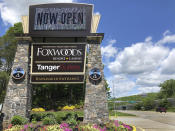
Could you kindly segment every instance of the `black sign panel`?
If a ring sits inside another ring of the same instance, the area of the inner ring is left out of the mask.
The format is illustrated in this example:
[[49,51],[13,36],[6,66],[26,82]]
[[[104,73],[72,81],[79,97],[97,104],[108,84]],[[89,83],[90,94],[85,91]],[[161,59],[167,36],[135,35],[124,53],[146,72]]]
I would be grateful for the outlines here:
[[55,4],[50,4],[34,5],[30,6],[29,21],[29,33],[31,36],[48,37],[74,37],[79,36],[79,37],[88,35],[90,33],[91,27],[91,23],[92,15],[93,5],[84,4],[70,3],[53,3]]
[[84,75],[32,75],[31,78],[31,82],[34,83],[82,83],[84,80]]
[[84,44],[33,44],[32,47],[32,66],[31,73],[39,73],[58,74],[63,74],[68,73],[66,74],[75,73],[84,73],[85,71],[85,62],[86,50],[85,52],[86,45]]

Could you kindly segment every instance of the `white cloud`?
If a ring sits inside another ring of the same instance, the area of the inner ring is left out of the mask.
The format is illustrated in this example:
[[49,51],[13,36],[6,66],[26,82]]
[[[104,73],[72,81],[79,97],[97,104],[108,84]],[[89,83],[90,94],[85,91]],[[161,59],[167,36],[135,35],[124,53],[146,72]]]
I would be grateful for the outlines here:
[[155,70],[160,64],[163,59],[168,56],[169,49],[159,46],[155,46],[151,44],[149,43],[151,42],[140,42],[142,43],[137,43],[132,45],[131,47],[127,47],[122,51],[117,54],[116,59],[116,60],[110,63],[108,67],[109,68],[111,72],[115,73],[124,74],[136,75],[141,74]]
[[110,57],[114,57],[117,53],[117,48],[112,45],[116,43],[116,40],[112,39],[114,40],[111,40],[109,41],[107,46],[103,47],[101,47],[101,52],[103,57],[108,57],[106,58],[104,59],[109,59]]
[[[126,47],[122,50],[119,50],[115,56],[115,60],[109,62],[107,67],[110,71],[112,75],[109,79],[115,79],[116,82],[120,77],[127,78],[124,85],[121,84],[121,82],[118,82],[116,89],[118,93],[115,95],[126,96],[130,93],[135,93],[135,92],[139,93],[158,92],[160,89],[159,84],[169,79],[175,79],[175,49],[168,48],[167,46],[164,46],[164,44],[169,43],[175,42],[175,34],[171,34],[168,30],[163,33],[164,37],[156,43],[152,42],[152,38],[151,36],[144,38],[146,39],[142,42],[135,43],[128,47]],[[117,76],[118,78],[115,77]]]
[[4,23],[6,24],[10,24],[12,25],[17,22],[21,21],[21,16],[23,15],[27,15],[28,13],[29,5],[39,4],[50,3],[55,3],[64,2],[69,3],[67,2],[72,2],[75,0],[2,0],[2,2],[0,2],[0,9],[1,17]]
[[[156,45],[160,45],[167,44],[175,43],[175,35],[174,34],[172,35],[167,35],[167,33],[165,33],[163,38],[156,43]],[[166,35],[165,36],[165,34],[166,34]]]
[[163,74],[175,74],[175,49],[173,49],[169,54],[169,56],[165,59],[164,60],[161,64],[161,70]]
[[172,33],[168,30],[166,30],[163,34],[164,37],[171,34]]
[[117,42],[115,41],[117,40],[113,39],[109,41],[109,44],[115,44]]
[[146,38],[145,41],[146,42],[151,42],[152,38],[151,36],[150,36]]
[[96,12],[93,14],[97,15],[101,15],[100,12]]
[[111,86],[110,91],[112,92],[111,96],[112,94],[112,97],[119,97],[126,96],[130,90],[131,91],[135,86],[135,82],[132,81],[127,78],[128,77],[116,75],[108,79],[108,83],[110,88]]
[[158,87],[154,86],[156,87],[142,87],[137,90],[139,90],[139,94],[152,92],[156,92],[160,91],[160,87]]

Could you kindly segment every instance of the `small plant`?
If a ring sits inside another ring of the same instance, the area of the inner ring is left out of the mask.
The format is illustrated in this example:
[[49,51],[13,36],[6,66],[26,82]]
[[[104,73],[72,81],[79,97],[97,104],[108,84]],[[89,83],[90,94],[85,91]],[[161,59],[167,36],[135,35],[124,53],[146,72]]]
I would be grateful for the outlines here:
[[64,110],[74,110],[75,108],[75,106],[65,106],[61,109]]
[[67,119],[66,122],[72,127],[73,127],[77,126],[78,122],[73,118],[69,118],[71,119]]
[[27,119],[20,116],[13,116],[11,120],[11,124],[14,125],[23,125],[27,123],[28,122]]
[[31,120],[35,119],[37,121],[41,121],[46,115],[46,113],[37,113],[39,112],[31,114]]
[[61,112],[62,107],[60,106],[57,108],[59,112],[60,110]]
[[23,128],[24,127],[20,125],[16,125],[10,128],[5,130],[6,131],[21,131]]
[[32,123],[35,124],[37,123],[36,119],[32,119]]
[[60,128],[60,126],[58,125],[53,125],[51,126],[47,126],[46,129],[48,131],[61,131]]
[[43,108],[33,108],[32,111],[35,112],[45,112],[45,109]]
[[55,117],[45,117],[42,121],[44,126],[45,125],[53,125],[57,123],[55,119],[53,118]]
[[56,115],[55,118],[58,124],[60,124],[62,121],[63,120],[61,116],[60,115]]

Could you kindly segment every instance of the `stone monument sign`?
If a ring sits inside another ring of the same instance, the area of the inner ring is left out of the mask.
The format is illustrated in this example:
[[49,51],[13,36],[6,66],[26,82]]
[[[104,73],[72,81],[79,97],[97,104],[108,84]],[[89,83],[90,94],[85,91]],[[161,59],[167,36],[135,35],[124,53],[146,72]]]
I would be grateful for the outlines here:
[[[56,84],[65,84],[86,83],[85,101],[84,110],[84,123],[100,123],[108,121],[108,113],[106,92],[103,69],[103,65],[101,59],[101,55],[100,44],[104,36],[104,33],[96,33],[97,26],[99,21],[99,16],[93,15],[93,5],[74,3],[56,3],[52,4],[32,5],[29,9],[29,23],[23,22],[24,35],[17,37],[18,44],[11,75],[9,81],[3,107],[4,118],[2,123],[5,125],[9,123],[11,118],[15,115],[19,115],[28,118],[31,110],[31,92],[32,84],[49,84],[47,83]],[[86,61],[86,55],[88,51],[88,61]],[[24,20],[28,20],[27,15]],[[89,48],[87,51],[87,44]]]

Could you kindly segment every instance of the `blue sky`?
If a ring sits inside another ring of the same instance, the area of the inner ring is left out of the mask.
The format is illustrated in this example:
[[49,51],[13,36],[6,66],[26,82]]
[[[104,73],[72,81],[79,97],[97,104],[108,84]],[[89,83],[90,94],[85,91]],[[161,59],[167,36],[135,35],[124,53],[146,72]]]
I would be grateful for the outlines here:
[[[175,9],[175,0],[79,0],[77,2],[94,4],[94,12],[97,13],[97,12],[101,14],[101,19],[98,30],[99,33],[105,33],[105,37],[101,45],[102,52],[103,58],[103,62],[105,66],[104,72],[112,91],[114,92],[115,97],[124,96],[149,92],[156,92],[160,90],[158,86],[159,84],[168,79],[175,79]],[[36,4],[50,2],[72,2],[72,0],[37,0],[39,1],[31,0],[6,0],[4,1],[0,0],[0,16],[4,16],[0,18],[0,37],[4,34],[6,29],[14,23],[20,20],[20,15],[24,15],[28,13],[27,10],[27,5],[33,3],[31,4]]]

